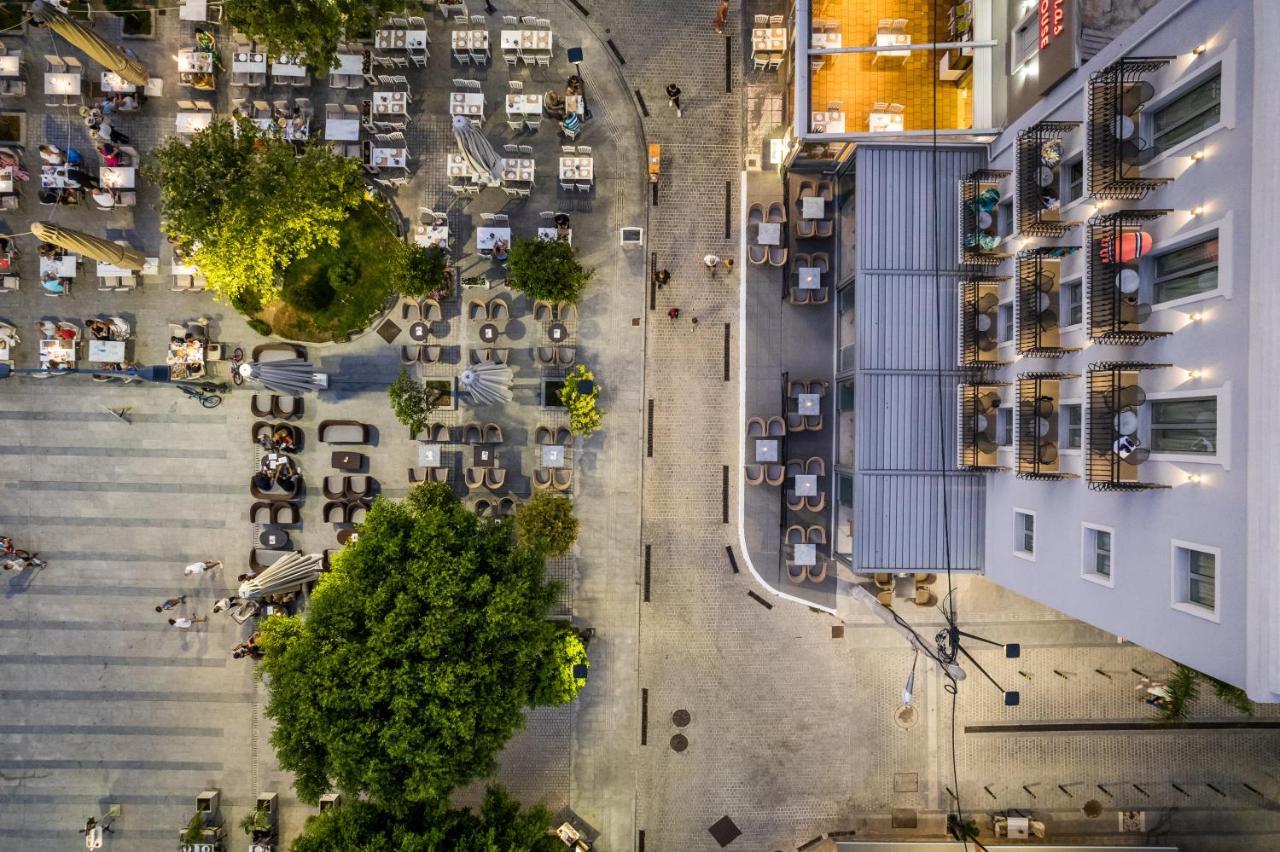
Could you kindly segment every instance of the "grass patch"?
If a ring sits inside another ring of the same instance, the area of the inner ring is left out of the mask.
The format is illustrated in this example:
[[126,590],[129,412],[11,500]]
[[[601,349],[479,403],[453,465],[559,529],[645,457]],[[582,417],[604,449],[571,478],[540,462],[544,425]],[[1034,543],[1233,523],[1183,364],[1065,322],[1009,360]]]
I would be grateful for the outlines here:
[[342,339],[364,328],[398,291],[404,276],[404,247],[386,211],[366,201],[343,224],[338,247],[326,246],[292,264],[283,274],[282,299],[258,315],[269,323],[276,334],[292,339],[318,341]]

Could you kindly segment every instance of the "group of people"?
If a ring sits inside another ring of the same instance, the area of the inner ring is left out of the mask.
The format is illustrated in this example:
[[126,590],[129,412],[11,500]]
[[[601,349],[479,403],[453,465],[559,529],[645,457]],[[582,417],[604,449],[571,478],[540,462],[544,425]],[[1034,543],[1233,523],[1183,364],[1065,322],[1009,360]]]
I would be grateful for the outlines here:
[[[55,145],[43,144],[39,146],[43,169],[50,173],[61,171],[64,186],[42,186],[39,193],[40,204],[78,204],[85,192],[99,208],[108,209],[115,207],[120,201],[118,192],[102,185],[98,178],[81,169],[84,164],[82,155],[74,148],[62,149]],[[96,145],[96,150],[104,165],[111,166],[121,164],[120,150],[113,143],[99,141]]]
[[261,630],[254,632],[247,640],[237,645],[232,649],[231,656],[236,659],[240,659],[247,656],[255,660],[261,659],[264,655],[259,643],[261,636]]
[[287,491],[295,491],[300,483],[300,471],[295,461],[283,452],[274,450],[263,454],[259,471],[253,476],[253,483],[255,487],[262,491],[270,490],[274,484],[278,484]]
[[569,77],[567,82],[564,98],[556,90],[550,90],[545,93],[543,101],[544,112],[547,116],[560,122],[562,128],[570,135],[575,135],[581,130],[582,124],[581,116],[575,111],[568,110],[568,95],[582,96],[582,79],[576,74]]
[[10,537],[0,535],[0,560],[3,564],[3,571],[15,570],[22,571],[33,565],[43,566],[43,561],[38,559],[38,553],[32,554],[16,548]]

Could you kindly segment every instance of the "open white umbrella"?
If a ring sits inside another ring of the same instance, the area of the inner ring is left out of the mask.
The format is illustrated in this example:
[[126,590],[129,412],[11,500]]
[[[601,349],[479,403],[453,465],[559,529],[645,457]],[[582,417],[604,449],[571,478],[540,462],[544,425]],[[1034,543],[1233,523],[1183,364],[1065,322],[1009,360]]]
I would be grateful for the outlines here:
[[241,583],[238,592],[238,596],[245,599],[259,599],[267,595],[297,590],[307,583],[314,581],[322,571],[322,558],[320,554],[305,554],[294,552],[281,557],[275,562],[254,577]]
[[460,152],[468,161],[476,172],[484,178],[488,178],[487,183],[499,183],[501,179],[500,157],[491,144],[479,129],[475,128],[465,116],[458,115],[453,117],[452,125],[454,138]]
[[327,374],[318,372],[310,362],[299,357],[265,362],[249,362],[241,366],[241,374],[246,378],[260,382],[269,389],[277,393],[298,397],[311,390],[320,390],[327,387]]
[[469,394],[474,404],[501,403],[510,402],[513,397],[511,386],[514,372],[508,367],[499,363],[486,362],[464,369],[459,378],[459,391]]

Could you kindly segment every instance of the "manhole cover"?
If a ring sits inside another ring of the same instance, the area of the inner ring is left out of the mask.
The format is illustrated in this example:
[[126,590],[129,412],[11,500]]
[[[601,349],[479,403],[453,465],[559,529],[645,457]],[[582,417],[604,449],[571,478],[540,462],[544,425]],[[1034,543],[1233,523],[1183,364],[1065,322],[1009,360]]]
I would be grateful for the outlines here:
[[676,733],[678,734],[673,735],[670,742],[672,749],[677,752],[682,752],[688,748],[688,739],[682,734]]
[[691,720],[691,714],[685,709],[677,709],[672,715],[672,722],[678,727],[682,728],[688,725]]
[[1082,809],[1085,815],[1090,818],[1097,818],[1102,813],[1103,807],[1101,803],[1097,800],[1089,800],[1084,805]]
[[843,639],[845,634],[845,629],[843,625],[833,625],[831,628],[831,639]]
[[908,704],[903,704],[895,711],[894,718],[897,725],[904,729],[909,729],[914,726],[917,720],[917,712],[915,706]]
[[918,782],[918,773],[912,772],[901,772],[893,774],[893,789],[895,793],[914,793],[919,791]]

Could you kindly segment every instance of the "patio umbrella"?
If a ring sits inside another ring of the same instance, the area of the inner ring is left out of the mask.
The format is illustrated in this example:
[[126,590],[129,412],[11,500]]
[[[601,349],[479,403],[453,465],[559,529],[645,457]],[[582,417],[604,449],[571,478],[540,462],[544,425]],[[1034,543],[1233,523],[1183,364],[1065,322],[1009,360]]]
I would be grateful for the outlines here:
[[322,572],[322,557],[318,554],[303,554],[299,552],[293,552],[281,557],[254,577],[241,583],[238,590],[238,596],[246,599],[259,599],[267,595],[299,589],[305,584],[314,580]]
[[469,394],[474,404],[501,403],[510,402],[513,396],[510,388],[513,377],[512,370],[507,366],[496,363],[483,363],[464,369],[459,378],[459,388],[461,392]]
[[124,269],[141,270],[145,264],[147,258],[139,251],[129,246],[120,245],[104,238],[94,236],[78,231],[51,224],[38,222],[31,225],[31,233],[40,240],[53,244],[68,250]]
[[107,41],[93,31],[86,29],[78,22],[44,0],[34,0],[30,9],[32,17],[52,30],[93,59],[128,82],[138,86],[145,86],[148,81],[148,70],[145,64],[128,56],[122,48]]
[[482,176],[487,176],[490,183],[498,183],[500,179],[500,158],[491,144],[479,129],[475,128],[465,116],[458,115],[453,117],[453,132],[459,151],[468,161],[474,170]]
[[320,390],[327,387],[327,374],[317,372],[316,368],[308,361],[298,358],[290,358],[281,360],[262,362],[250,362],[241,366],[241,374],[247,378],[258,381],[274,392],[298,397],[311,390]]

